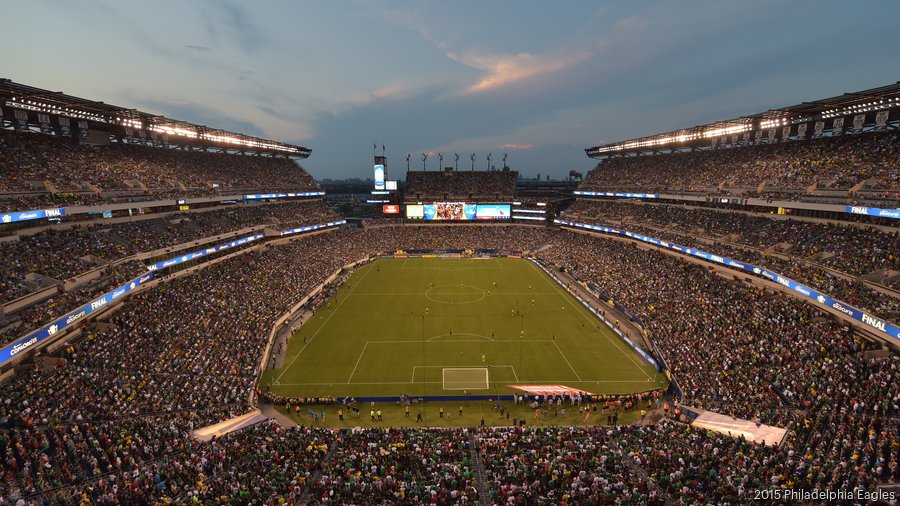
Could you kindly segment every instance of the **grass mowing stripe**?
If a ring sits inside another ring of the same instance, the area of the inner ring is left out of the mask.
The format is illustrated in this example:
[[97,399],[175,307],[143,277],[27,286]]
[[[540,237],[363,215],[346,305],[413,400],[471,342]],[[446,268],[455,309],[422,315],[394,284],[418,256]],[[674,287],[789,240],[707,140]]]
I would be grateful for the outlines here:
[[309,339],[305,342],[303,347],[299,351],[293,358],[289,364],[285,367],[283,372],[275,380],[275,382],[279,382],[281,378],[290,368],[291,366],[306,348],[325,326],[332,317],[337,313],[339,308],[349,297],[352,293],[353,289],[359,286],[359,285],[371,270],[371,264],[369,268],[356,285],[350,288],[350,292],[341,300],[329,316]]
[[[633,360],[621,360],[620,354],[628,354],[611,337],[612,331],[599,320],[586,317],[582,308],[572,311],[570,306],[578,303],[553,283],[548,289],[549,276],[525,259],[501,258],[478,261],[473,259],[383,258],[355,271],[328,304],[320,307],[287,344],[285,367],[265,371],[260,385],[278,394],[295,397],[344,396],[453,395],[453,391],[444,391],[440,368],[489,367],[490,394],[510,394],[507,385],[564,385],[597,393],[629,393],[667,386],[666,377]],[[565,299],[562,310],[559,297]]]
[[[613,337],[610,337],[606,332],[602,332],[603,335],[607,337],[614,346],[621,352],[645,374],[648,379],[652,379],[650,375],[645,372],[643,367],[635,361],[631,354],[622,349]],[[545,280],[555,288],[560,295],[566,298],[563,291],[559,288],[557,283],[548,276],[544,271],[540,269],[531,262],[529,263],[535,270],[539,272]],[[585,313],[583,308],[580,302],[576,302],[575,306],[579,313],[592,324],[594,321],[591,316]]]

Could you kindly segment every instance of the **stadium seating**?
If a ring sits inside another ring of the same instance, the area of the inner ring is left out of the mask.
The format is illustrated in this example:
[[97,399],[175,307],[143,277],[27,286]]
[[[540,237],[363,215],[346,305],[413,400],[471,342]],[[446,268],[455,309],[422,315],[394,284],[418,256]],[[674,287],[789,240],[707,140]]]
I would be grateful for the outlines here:
[[286,158],[250,156],[128,145],[88,146],[74,145],[71,141],[42,134],[0,130],[0,197],[4,193],[24,194],[12,199],[0,199],[0,210],[22,210],[31,208],[80,204],[96,204],[99,200],[98,192],[126,191],[163,198],[215,195],[220,192],[238,193],[242,190],[268,190],[282,191],[319,189],[315,180],[295,162]]
[[729,188],[747,188],[755,191],[764,181],[770,188],[804,190],[817,182],[828,188],[849,189],[866,180],[873,179],[874,188],[882,190],[900,190],[900,136],[896,133],[876,133],[776,144],[767,144],[735,148],[649,156],[608,159],[588,174],[581,189],[656,189],[705,191],[723,184]]
[[[554,502],[614,501],[659,504],[676,499],[686,503],[748,502],[750,491],[761,485],[832,489],[860,486],[871,491],[876,484],[900,478],[897,463],[898,357],[866,358],[872,345],[798,301],[771,296],[670,257],[620,242],[541,227],[495,226],[476,227],[400,226],[336,231],[246,253],[135,296],[101,328],[88,327],[88,338],[69,344],[54,367],[25,370],[4,386],[4,401],[0,406],[0,450],[6,463],[0,494],[4,500],[76,504],[85,498],[95,504],[213,501],[375,502],[464,504],[483,499],[473,477],[476,466],[468,447],[478,451],[491,501]],[[558,264],[637,314],[646,324],[691,404],[788,428],[793,436],[780,448],[769,448],[699,431],[674,420],[620,428],[486,429],[471,436],[462,430],[378,429],[334,432],[322,429],[283,429],[270,422],[204,443],[189,437],[192,429],[246,411],[255,388],[256,370],[273,319],[337,268],[365,255],[405,248],[489,248],[520,250],[546,245],[536,256],[549,265]]]
[[[85,323],[82,335],[43,360],[23,366],[5,384],[0,410],[0,452],[4,461],[0,503],[47,504],[375,503],[494,504],[589,503],[694,504],[751,502],[754,489],[778,486],[823,490],[867,489],[900,479],[897,453],[900,356],[883,350],[812,307],[630,243],[552,228],[513,226],[398,226],[395,220],[372,220],[362,229],[343,229],[253,249],[192,274],[172,279],[132,297],[101,324]],[[477,430],[284,428],[270,421],[204,443],[190,436],[194,429],[244,413],[254,405],[260,361],[274,320],[343,265],[368,256],[403,249],[464,249],[528,250],[549,268],[559,268],[626,308],[644,323],[689,405],[789,429],[790,437],[776,449],[693,428],[672,416],[648,423],[612,427],[484,428]],[[98,278],[10,313],[0,318],[0,341],[6,342],[67,312],[146,270],[140,255],[254,227],[285,229],[331,221],[337,216],[318,200],[226,207],[123,223],[88,221],[71,229],[21,230],[17,241],[0,242],[0,304],[41,288],[97,268]],[[681,206],[579,200],[566,211],[565,217],[593,224],[609,224],[771,268],[890,321],[900,320],[900,302],[856,278],[880,270],[900,270],[898,232]],[[0,210],[97,203],[119,190],[164,198],[205,195],[248,188],[317,189],[311,177],[289,160],[131,146],[77,147],[46,135],[0,132],[0,194]],[[802,189],[813,183],[844,189],[873,177],[884,190],[898,189],[896,134],[874,134],[833,140],[608,161],[589,175],[582,188],[649,188],[708,189],[724,182],[730,187]],[[516,172],[409,172],[406,199],[514,199]],[[884,289],[900,287],[896,276],[885,281]]]
[[892,321],[900,321],[900,299],[887,295],[856,277],[883,269],[897,270],[900,260],[894,253],[900,246],[900,233],[845,224],[837,224],[787,219],[674,205],[650,205],[605,201],[579,200],[565,212],[568,218],[590,224],[617,225],[628,230],[765,267],[820,290],[850,304]]
[[417,171],[409,171],[406,178],[405,199],[410,200],[436,199],[435,200],[458,198],[467,199],[510,200],[514,195],[518,172],[514,171],[447,171],[439,172]]
[[883,269],[897,270],[900,266],[900,258],[893,253],[900,250],[900,232],[824,221],[802,221],[794,219],[774,219],[770,216],[737,212],[721,212],[714,210],[673,205],[661,206],[579,200],[566,211],[569,216],[586,218],[592,223],[613,221],[659,227],[689,234],[693,233],[715,240],[724,240],[753,247],[760,250],[775,248],[793,257],[804,258],[819,255],[818,262],[833,269],[855,275],[860,275]]

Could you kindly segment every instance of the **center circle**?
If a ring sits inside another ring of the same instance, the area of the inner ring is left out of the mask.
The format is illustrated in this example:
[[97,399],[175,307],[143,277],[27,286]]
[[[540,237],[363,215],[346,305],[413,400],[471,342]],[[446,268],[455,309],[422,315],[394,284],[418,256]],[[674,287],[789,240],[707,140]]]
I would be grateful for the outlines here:
[[476,286],[461,284],[455,285],[439,285],[428,289],[425,293],[426,298],[434,302],[448,304],[463,304],[479,302],[486,297],[486,292],[482,289]]

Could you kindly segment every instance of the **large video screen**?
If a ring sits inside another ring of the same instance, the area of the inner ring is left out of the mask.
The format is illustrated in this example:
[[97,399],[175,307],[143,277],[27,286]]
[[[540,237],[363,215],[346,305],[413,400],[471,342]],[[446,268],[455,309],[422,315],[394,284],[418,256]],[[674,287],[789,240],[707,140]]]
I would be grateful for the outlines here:
[[379,163],[374,166],[374,188],[377,190],[385,190],[385,167]]
[[478,220],[509,219],[511,214],[511,206],[508,204],[477,204],[476,216]]
[[406,205],[406,219],[424,219],[424,205]]
[[424,204],[424,219],[427,221],[463,221],[476,219],[476,205],[459,202],[441,202],[441,203]]

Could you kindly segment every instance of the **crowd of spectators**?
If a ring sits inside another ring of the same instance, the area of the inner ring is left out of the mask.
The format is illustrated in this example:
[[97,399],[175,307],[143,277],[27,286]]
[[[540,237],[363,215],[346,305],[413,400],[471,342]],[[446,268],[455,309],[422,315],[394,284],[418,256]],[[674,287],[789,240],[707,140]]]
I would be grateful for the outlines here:
[[438,172],[420,171],[411,171],[407,173],[405,185],[405,199],[410,200],[464,198],[484,198],[508,200],[513,197],[518,176],[518,171],[442,171]]
[[626,454],[615,444],[619,432],[606,428],[550,427],[527,429],[492,428],[480,431],[480,450],[489,487],[491,504],[635,504],[662,505],[666,502],[647,479],[628,465]]
[[775,188],[804,190],[815,182],[825,183],[827,187],[849,189],[858,183],[870,179],[881,181],[874,187],[884,190],[900,190],[900,134],[889,132],[823,138],[814,140],[718,149],[714,150],[607,159],[588,174],[581,189],[643,189],[697,190],[706,191],[723,183],[728,187],[749,188],[754,191],[762,183],[766,181]]
[[313,501],[329,504],[477,504],[478,495],[475,480],[474,466],[471,460],[470,443],[465,432],[457,430],[419,429],[395,429],[391,428],[348,432],[338,434],[327,464],[318,479],[309,484]]
[[49,182],[59,192],[69,193],[74,200],[80,197],[83,191],[139,190],[151,194],[158,190],[164,195],[194,195],[193,189],[202,192],[244,189],[268,189],[280,191],[319,189],[312,177],[291,159],[280,157],[247,156],[222,153],[192,151],[170,148],[115,144],[96,146],[75,143],[71,140],[38,133],[29,133],[0,130],[0,192],[46,192],[44,182]]
[[109,266],[100,270],[99,277],[77,288],[66,291],[59,288],[48,297],[35,304],[23,308],[0,317],[0,345],[4,344],[10,340],[21,336],[83,305],[141,275],[146,273],[146,266],[140,261],[126,261],[119,264]]
[[[0,488],[0,501],[67,504],[176,503],[399,503],[472,504],[479,498],[473,449],[481,459],[492,502],[514,504],[612,502],[657,504],[676,498],[684,503],[743,502],[758,484],[828,489],[865,488],[900,478],[897,461],[900,358],[893,354],[873,359],[866,352],[876,348],[843,325],[794,300],[769,293],[655,251],[642,250],[628,243],[543,227],[423,225],[338,230],[272,246],[265,245],[134,295],[102,325],[86,324],[83,338],[65,345],[54,366],[20,371],[5,387],[0,409],[0,446],[5,466]],[[780,448],[768,449],[668,422],[648,426],[584,429],[485,429],[473,436],[458,430],[380,429],[335,432],[324,429],[283,429],[270,422],[204,443],[189,436],[193,429],[249,410],[264,347],[276,317],[343,265],[371,254],[425,248],[532,250],[547,245],[534,255],[549,266],[564,266],[571,274],[635,313],[645,324],[685,394],[685,402],[727,414],[789,428],[791,435]]]
[[607,201],[579,200],[566,211],[566,216],[583,218],[593,223],[614,222],[653,226],[748,246],[762,250],[774,247],[792,257],[801,258],[816,256],[815,261],[831,268],[856,276],[882,269],[900,270],[900,230],[887,231],[880,228],[843,224],[784,219],[762,215],[674,205],[639,204]]
[[[900,361],[893,353],[881,359],[869,358],[864,352],[879,348],[854,334],[850,328],[825,317],[810,306],[710,273],[707,269],[620,241],[573,234],[572,238],[538,254],[549,263],[561,265],[600,292],[632,311],[645,323],[684,392],[686,402],[737,417],[786,427],[800,435],[787,443],[796,457],[785,464],[799,484],[832,488],[859,483],[865,488],[896,473],[898,431],[897,414],[900,392],[895,383]],[[834,472],[837,465],[844,466],[845,474]],[[800,482],[797,466],[802,469]]]
[[259,205],[239,205],[206,212],[176,213],[161,218],[113,224],[91,222],[85,226],[78,225],[70,229],[51,229],[35,234],[21,235],[18,240],[0,243],[0,256],[10,260],[0,265],[0,304],[16,298],[36,288],[27,278],[28,273],[36,273],[57,280],[65,280],[109,262],[140,253],[144,253],[252,227],[274,226],[282,230],[331,221],[338,217],[319,199]]

